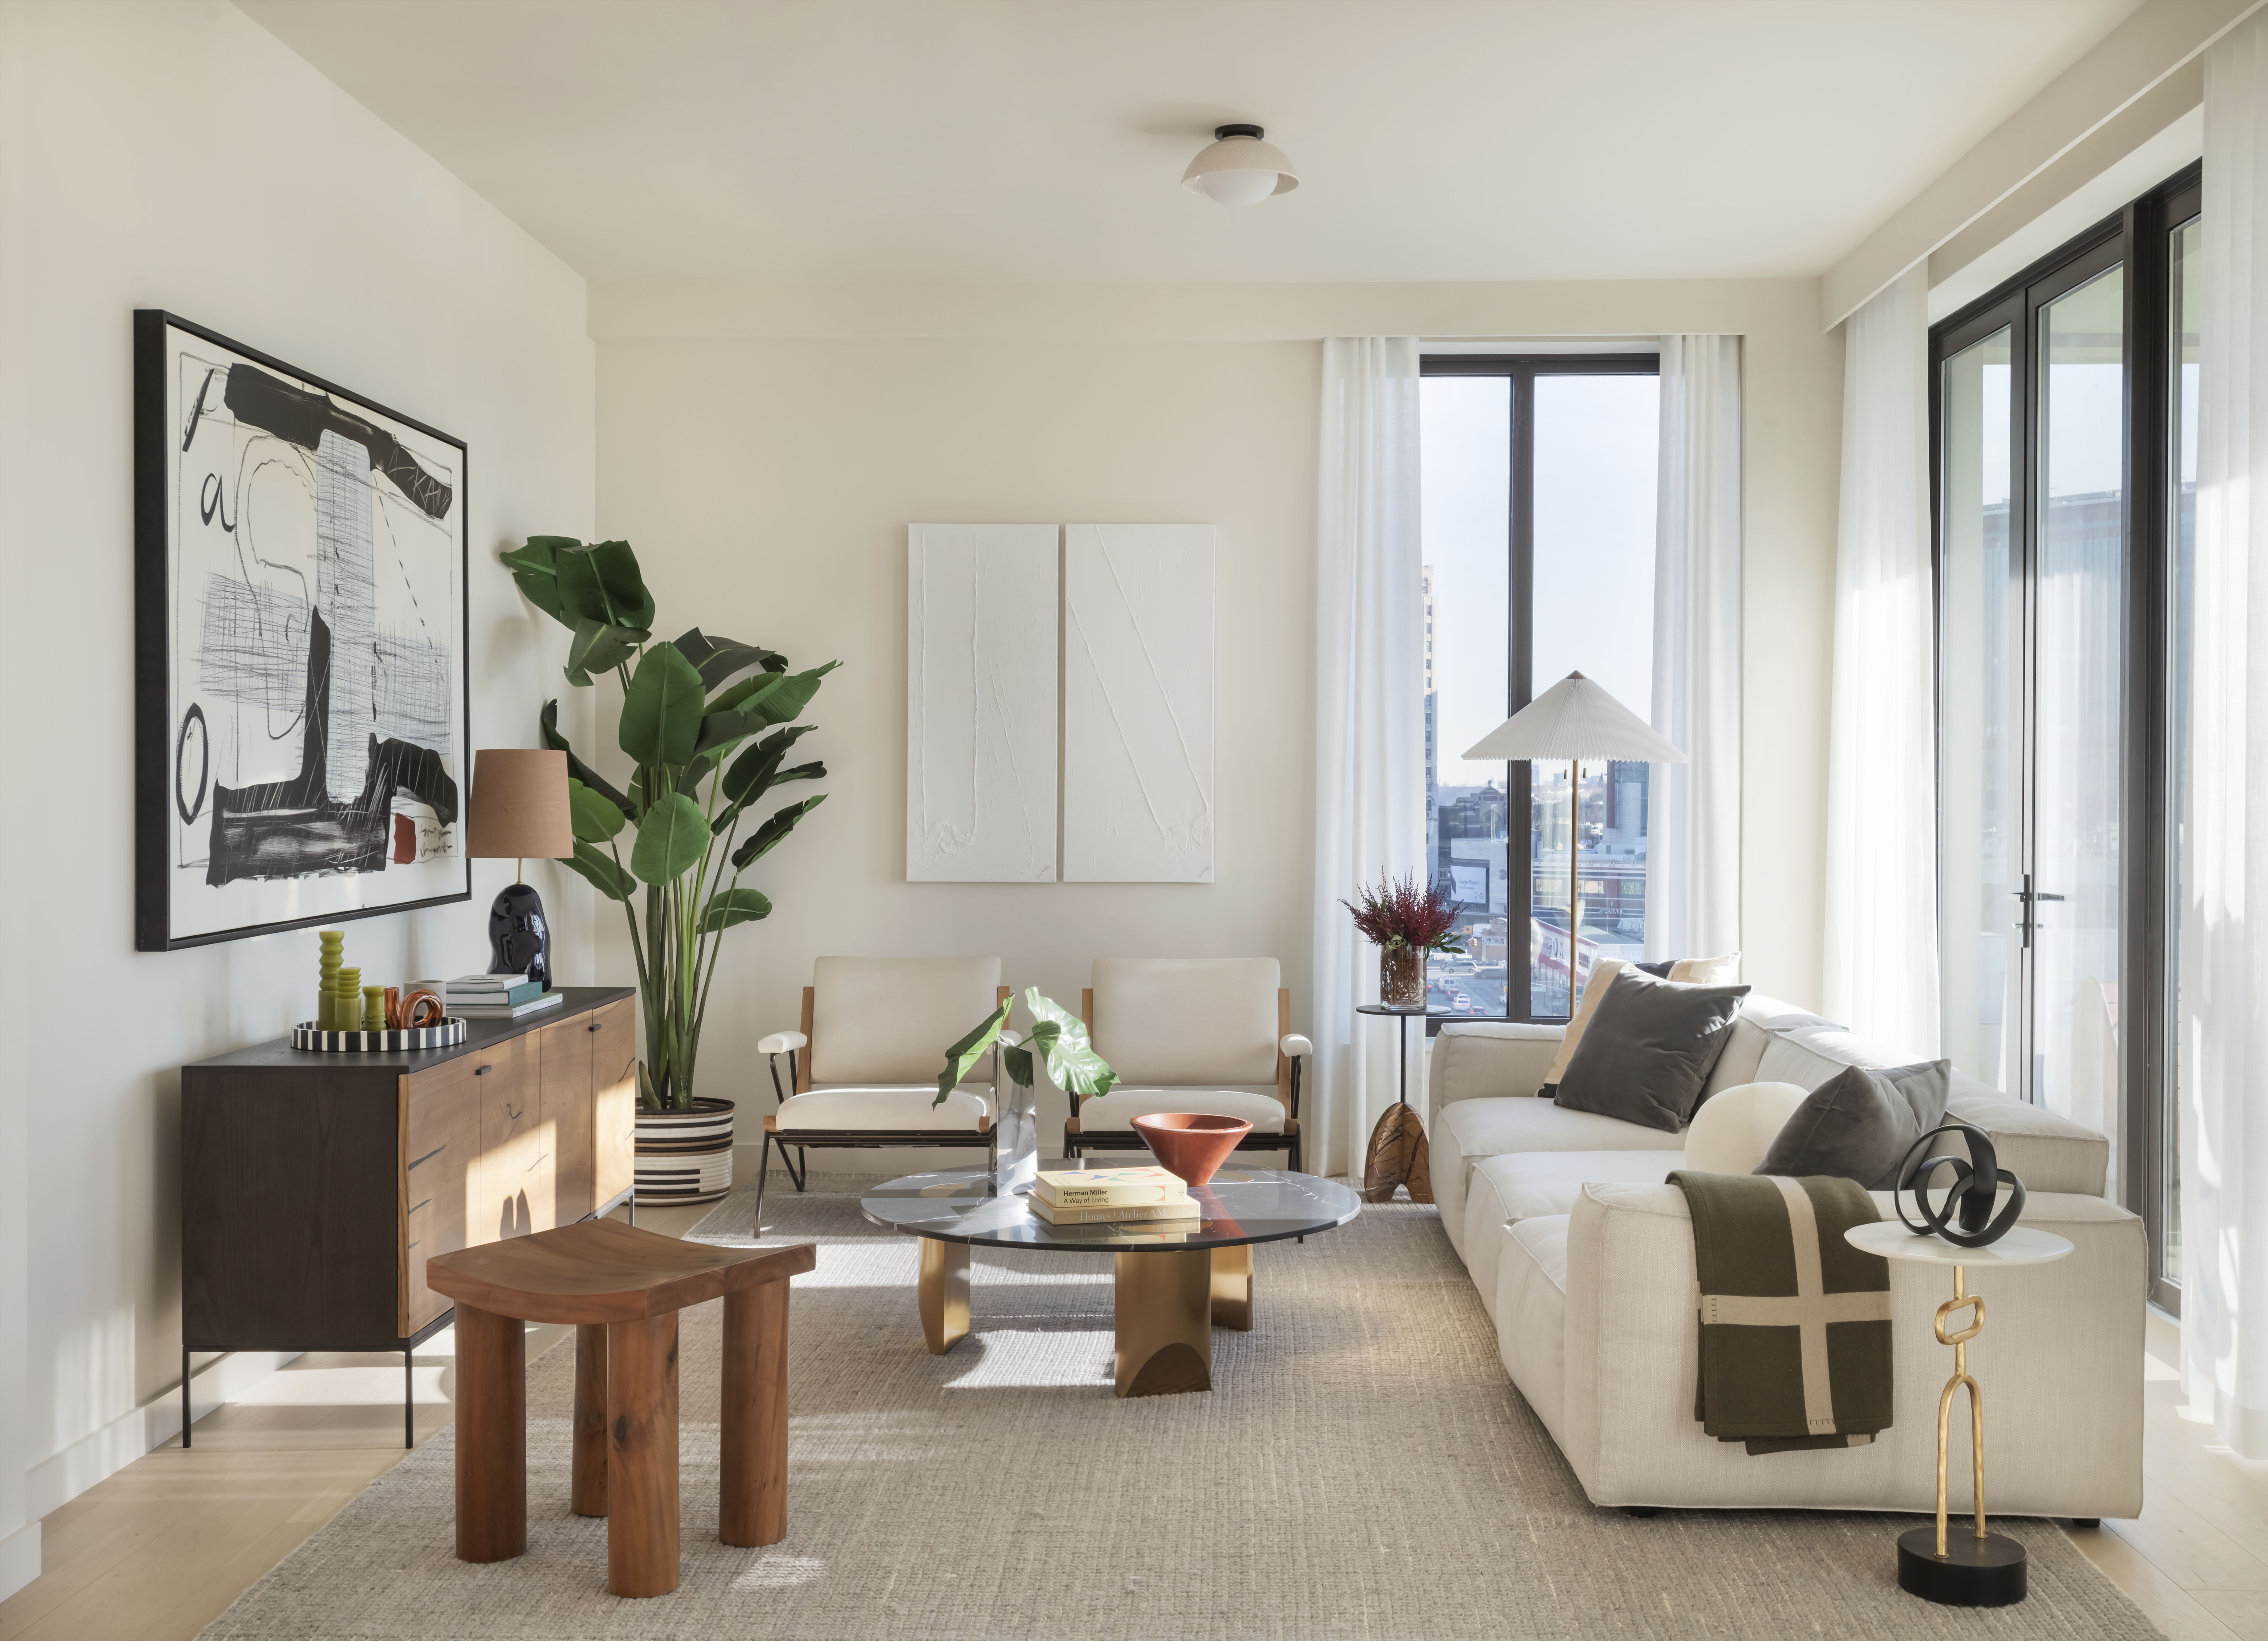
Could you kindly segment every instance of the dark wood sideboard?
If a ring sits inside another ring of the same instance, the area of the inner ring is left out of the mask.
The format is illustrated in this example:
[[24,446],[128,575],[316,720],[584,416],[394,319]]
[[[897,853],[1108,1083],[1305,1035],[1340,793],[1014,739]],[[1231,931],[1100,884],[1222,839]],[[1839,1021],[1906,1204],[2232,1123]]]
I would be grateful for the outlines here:
[[402,1351],[405,1374],[405,1445],[415,1436],[409,1398],[410,1351],[452,1318],[451,1302],[425,1286],[426,1258],[603,1214],[630,1195],[634,1172],[636,1002],[629,988],[566,988],[563,1007],[518,1021],[470,1021],[467,1042],[448,1049],[381,1053],[320,1053],[295,1050],[286,1038],[184,1067],[181,1089],[182,1439],[189,1445],[189,1353],[239,1349]]

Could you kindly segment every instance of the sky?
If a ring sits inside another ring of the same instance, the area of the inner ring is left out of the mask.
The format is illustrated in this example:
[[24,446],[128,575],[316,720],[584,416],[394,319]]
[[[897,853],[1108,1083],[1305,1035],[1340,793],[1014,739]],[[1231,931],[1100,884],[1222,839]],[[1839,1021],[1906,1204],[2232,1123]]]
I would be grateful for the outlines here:
[[[1573,669],[1586,672],[1642,719],[1651,716],[1652,615],[1658,439],[1658,377],[1620,375],[1537,379],[1535,506],[1535,690],[1538,693]],[[1510,388],[1505,377],[1427,377],[1421,382],[1421,481],[1424,558],[1433,569],[1440,782],[1465,786],[1504,778],[1502,763],[1464,763],[1457,755],[1503,721],[1508,713],[1506,646],[1509,588]]]

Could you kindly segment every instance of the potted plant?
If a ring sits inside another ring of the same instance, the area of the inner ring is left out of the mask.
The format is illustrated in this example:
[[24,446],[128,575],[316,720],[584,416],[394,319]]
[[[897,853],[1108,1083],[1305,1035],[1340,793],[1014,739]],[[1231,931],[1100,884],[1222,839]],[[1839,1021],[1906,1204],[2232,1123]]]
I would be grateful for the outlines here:
[[1436,880],[1421,886],[1413,873],[1397,882],[1383,877],[1376,888],[1358,889],[1358,904],[1342,900],[1353,915],[1356,929],[1381,950],[1381,1002],[1394,1008],[1424,1009],[1427,1000],[1426,963],[1429,951],[1462,956],[1465,949],[1450,938],[1458,902],[1452,886]]
[[624,910],[636,957],[644,1048],[637,1065],[637,1190],[642,1200],[710,1201],[730,1190],[733,1102],[695,1094],[703,1023],[725,931],[770,915],[771,902],[740,877],[824,799],[823,793],[757,814],[774,787],[826,776],[821,762],[785,765],[787,754],[816,725],[795,724],[835,662],[797,673],[777,652],[691,629],[674,640],[653,640],[655,603],[629,543],[538,536],[501,557],[526,597],[571,632],[565,673],[571,685],[591,688],[598,673],[613,672],[623,691],[616,740],[635,767],[620,790],[580,760],[557,727],[557,699],[547,702],[539,718],[542,745],[567,753],[576,847],[564,863]]
[[1036,1172],[1035,1056],[1044,1062],[1054,1085],[1084,1098],[1105,1094],[1117,1081],[1116,1074],[1093,1047],[1086,1024],[1032,987],[1026,988],[1025,1003],[1035,1023],[1027,1039],[1007,1028],[1014,999],[1005,1002],[947,1050],[933,1105],[942,1104],[997,1041],[1000,1046],[1000,1064],[1020,1093],[1012,1104],[1005,1097],[998,1100],[1001,1131],[994,1188],[996,1195],[1028,1189]]

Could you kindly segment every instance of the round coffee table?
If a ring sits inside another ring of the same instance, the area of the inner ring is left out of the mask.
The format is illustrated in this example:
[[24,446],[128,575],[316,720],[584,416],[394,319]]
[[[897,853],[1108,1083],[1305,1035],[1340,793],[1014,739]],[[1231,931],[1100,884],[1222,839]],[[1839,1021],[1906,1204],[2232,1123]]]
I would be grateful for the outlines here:
[[1252,1245],[1314,1234],[1346,1223],[1361,1211],[1354,1191],[1322,1178],[1276,1170],[1222,1169],[1205,1186],[1191,1187],[1197,1222],[1053,1224],[1034,1215],[1024,1195],[994,1196],[983,1170],[918,1173],[890,1181],[861,1199],[861,1209],[870,1222],[920,1238],[919,1308],[925,1341],[932,1354],[944,1354],[969,1332],[969,1247],[976,1246],[1115,1255],[1115,1390],[1121,1398],[1211,1389],[1211,1327],[1250,1328],[1253,1301]]

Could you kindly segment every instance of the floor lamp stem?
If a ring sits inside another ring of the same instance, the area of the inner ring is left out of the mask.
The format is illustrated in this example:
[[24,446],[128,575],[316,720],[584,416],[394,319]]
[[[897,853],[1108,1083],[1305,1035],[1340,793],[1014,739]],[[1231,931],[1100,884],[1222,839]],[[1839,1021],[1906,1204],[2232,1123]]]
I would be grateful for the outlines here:
[[1570,858],[1569,950],[1568,961],[1570,984],[1569,1015],[1571,1020],[1574,1015],[1577,995],[1577,945],[1580,926],[1580,874],[1578,862],[1580,814],[1580,759],[1571,759],[1569,833]]

